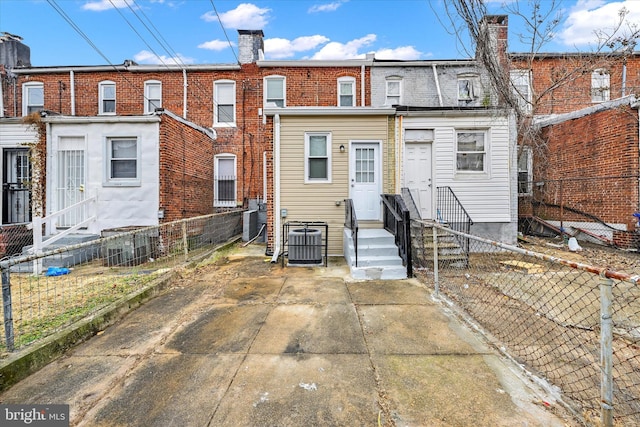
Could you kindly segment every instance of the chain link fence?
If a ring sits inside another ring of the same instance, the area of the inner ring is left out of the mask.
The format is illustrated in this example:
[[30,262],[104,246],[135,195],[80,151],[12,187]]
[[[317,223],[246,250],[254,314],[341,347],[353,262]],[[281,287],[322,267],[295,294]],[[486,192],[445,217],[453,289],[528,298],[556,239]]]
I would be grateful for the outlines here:
[[103,232],[103,237],[75,245],[69,245],[40,254],[17,256],[0,261],[2,280],[2,330],[0,342],[0,358],[6,357],[9,353],[34,343],[66,326],[95,313],[106,306],[147,287],[153,280],[169,270],[208,256],[220,244],[242,234],[242,209],[232,211],[171,222],[155,227],[114,229]]
[[638,175],[628,176],[586,177],[524,182],[519,182],[519,203],[520,231],[528,235],[563,235],[595,243],[629,249],[640,250],[640,213],[638,207],[640,185]]
[[[590,425],[640,426],[640,280],[639,271],[617,272],[519,248],[452,230],[443,225],[419,221],[413,221],[414,269],[417,276],[433,287],[437,295],[451,302],[455,308],[476,325],[506,354],[538,377],[559,388],[564,403]],[[460,249],[468,244],[468,253]]]

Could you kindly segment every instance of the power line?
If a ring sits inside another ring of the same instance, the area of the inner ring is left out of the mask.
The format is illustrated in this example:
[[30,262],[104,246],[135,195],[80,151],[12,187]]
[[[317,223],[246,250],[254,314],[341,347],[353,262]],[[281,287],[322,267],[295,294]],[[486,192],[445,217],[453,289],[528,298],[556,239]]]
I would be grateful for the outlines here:
[[237,63],[240,65],[240,62],[231,42],[228,36],[225,28],[222,22],[214,3],[213,0],[210,0],[210,1],[219,23],[222,29],[226,39],[233,53]]

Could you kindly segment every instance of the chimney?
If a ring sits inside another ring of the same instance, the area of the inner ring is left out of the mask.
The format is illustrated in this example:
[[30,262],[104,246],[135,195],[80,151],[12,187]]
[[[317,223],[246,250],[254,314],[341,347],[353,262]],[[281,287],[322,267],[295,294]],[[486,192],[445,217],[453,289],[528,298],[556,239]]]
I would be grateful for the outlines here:
[[4,65],[6,69],[10,70],[17,67],[31,67],[30,58],[30,48],[26,45],[22,43],[22,37],[5,32],[0,33],[0,64]]
[[[507,47],[508,37],[508,15],[486,15],[481,22],[481,31],[486,32],[489,40],[490,45],[489,48],[495,58],[498,58],[498,61],[504,70],[508,69]],[[476,52],[476,56],[478,56],[478,52]]]
[[239,60],[240,64],[254,63],[258,60],[264,59],[264,35],[262,30],[238,30],[239,38],[238,37],[239,53]]

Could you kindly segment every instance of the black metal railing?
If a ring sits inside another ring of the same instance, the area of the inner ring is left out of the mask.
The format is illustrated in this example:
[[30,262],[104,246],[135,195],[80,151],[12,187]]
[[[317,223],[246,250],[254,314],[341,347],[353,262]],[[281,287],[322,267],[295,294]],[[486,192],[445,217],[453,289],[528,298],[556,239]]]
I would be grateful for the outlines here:
[[354,243],[355,257],[355,267],[359,266],[358,265],[358,222],[355,210],[352,199],[345,199],[345,217],[344,226],[351,230],[352,239]]
[[[471,218],[451,188],[447,186],[437,188],[437,221],[442,224],[447,226],[453,230],[468,234],[470,233],[470,229],[473,222]],[[459,245],[468,258],[469,250],[469,239],[456,235]]]
[[398,247],[399,254],[407,270],[407,277],[412,277],[411,235],[410,230],[410,213],[405,204],[401,196],[396,194],[382,194],[381,197],[383,204],[383,221],[385,229],[394,235],[395,243]]

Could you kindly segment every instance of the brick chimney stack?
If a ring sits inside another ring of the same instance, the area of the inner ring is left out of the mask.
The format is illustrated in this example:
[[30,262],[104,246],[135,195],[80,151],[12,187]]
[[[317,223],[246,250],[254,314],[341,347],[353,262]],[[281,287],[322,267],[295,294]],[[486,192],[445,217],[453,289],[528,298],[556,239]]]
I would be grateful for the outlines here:
[[254,63],[259,60],[264,59],[264,35],[262,30],[238,30],[239,38],[238,37],[239,55],[239,60],[240,64]]
[[508,71],[508,60],[507,56],[508,42],[508,15],[488,15],[483,18],[481,25],[482,31],[488,31],[488,35],[490,40],[490,50],[494,53],[503,69]]

